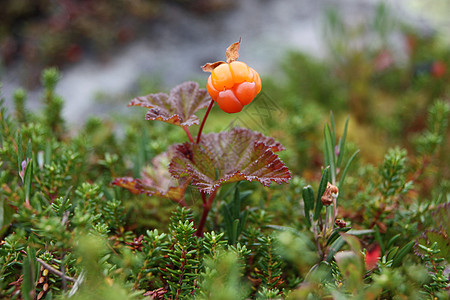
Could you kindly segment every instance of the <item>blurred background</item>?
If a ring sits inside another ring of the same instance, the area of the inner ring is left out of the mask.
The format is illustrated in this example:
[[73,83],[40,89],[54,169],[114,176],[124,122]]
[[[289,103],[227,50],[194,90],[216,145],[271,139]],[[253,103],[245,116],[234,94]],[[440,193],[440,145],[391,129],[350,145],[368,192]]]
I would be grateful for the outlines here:
[[[207,76],[199,67],[205,63],[223,59],[228,45],[242,38],[240,59],[260,72],[262,77],[270,77],[278,86],[290,80],[285,68],[306,59],[306,64],[316,60],[339,66],[341,75],[350,79],[351,73],[345,73],[361,60],[370,61],[371,66],[364,64],[360,76],[370,76],[392,67],[407,66],[411,57],[420,46],[418,41],[426,41],[430,53],[413,62],[413,72],[428,72],[435,60],[430,40],[439,45],[448,44],[450,3],[445,0],[422,1],[334,0],[285,0],[281,1],[269,0],[173,0],[169,1],[155,0],[35,0],[0,0],[0,79],[7,106],[12,107],[12,98],[15,90],[21,86],[28,90],[28,106],[32,109],[40,107],[40,74],[45,67],[56,66],[61,70],[62,77],[55,91],[65,99],[63,114],[70,124],[82,123],[88,116],[107,114],[105,106],[120,110],[125,108],[131,96],[141,92],[156,92],[160,89],[166,90],[186,80],[206,81]],[[313,70],[302,65],[297,72],[304,72],[304,76],[314,78]],[[440,61],[435,72],[445,72],[446,62]],[[306,90],[313,90],[308,82],[298,83]],[[301,57],[292,57],[293,53],[302,53]]]

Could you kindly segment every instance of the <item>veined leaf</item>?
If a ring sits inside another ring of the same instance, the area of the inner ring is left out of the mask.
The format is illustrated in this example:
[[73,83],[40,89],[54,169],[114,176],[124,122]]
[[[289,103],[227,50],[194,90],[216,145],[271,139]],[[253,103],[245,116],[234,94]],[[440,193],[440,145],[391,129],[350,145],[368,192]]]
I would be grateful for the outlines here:
[[206,89],[199,89],[198,83],[194,82],[184,82],[171,90],[169,94],[162,93],[152,94],[135,98],[130,101],[129,106],[140,106],[150,108],[146,115],[146,120],[157,120],[180,126],[190,126],[195,124],[199,124],[199,118],[194,114],[199,110],[208,106],[211,101],[211,99]]
[[274,152],[284,150],[284,147],[273,139],[247,129],[238,128],[234,128],[227,132],[213,133],[202,136],[201,144],[187,143],[181,144],[176,146],[176,153],[170,164],[169,171],[176,178],[180,178],[192,176],[193,183],[202,191],[210,193],[216,189],[222,184],[246,180],[251,181],[256,180],[268,187],[271,182],[282,183],[287,183],[291,178],[289,170]]
[[178,181],[172,177],[168,170],[169,163],[174,153],[173,146],[169,150],[155,157],[152,161],[152,166],[147,167],[142,170],[140,179],[129,177],[116,178],[111,184],[122,187],[127,189],[134,194],[145,194],[153,197],[153,195],[171,199],[176,202],[183,201],[186,188],[189,182],[186,177]]

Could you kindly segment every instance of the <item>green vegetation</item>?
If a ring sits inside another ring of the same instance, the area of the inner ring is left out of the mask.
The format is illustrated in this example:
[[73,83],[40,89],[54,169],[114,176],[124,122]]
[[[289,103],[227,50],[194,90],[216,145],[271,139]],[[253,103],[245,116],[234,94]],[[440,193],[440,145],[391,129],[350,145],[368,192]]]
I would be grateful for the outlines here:
[[[61,75],[56,69],[46,69],[42,75],[44,110],[37,112],[27,110],[27,92],[21,89],[14,94],[14,110],[8,113],[2,104],[0,119],[0,298],[9,299],[283,299],[449,299],[449,274],[450,150],[448,124],[450,113],[450,74],[448,65],[450,49],[404,30],[411,47],[403,64],[380,64],[381,56],[391,55],[384,36],[388,28],[382,23],[381,10],[373,22],[381,40],[379,49],[342,48],[355,32],[345,28],[336,15],[328,16],[333,37],[328,39],[331,51],[329,60],[317,61],[300,53],[289,53],[283,65],[286,80],[263,77],[263,92],[235,118],[235,124],[264,132],[264,137],[249,130],[230,129],[229,121],[219,109],[213,109],[205,130],[225,129],[229,135],[204,134],[202,139],[207,151],[189,142],[182,127],[144,119],[145,109],[136,108],[128,115],[102,120],[93,116],[77,133],[71,133],[60,114],[65,101],[53,91]],[[233,141],[246,134],[274,152],[284,148],[267,136],[272,136],[287,148],[278,155],[293,175],[289,183],[265,187],[260,183],[288,181],[286,173],[250,175],[236,182],[214,184],[246,160],[265,167],[271,165],[256,154],[259,149]],[[179,194],[164,175],[175,175],[182,181],[187,172],[195,180]],[[185,143],[185,153],[174,158],[166,156],[173,143]],[[190,86],[197,93],[195,82],[176,87],[182,96]],[[219,149],[210,141],[220,141],[235,148]],[[150,180],[164,182],[166,189],[156,188]],[[171,174],[156,166],[169,166]],[[218,157],[207,156],[212,152],[222,154]],[[425,69],[422,62],[433,63]],[[195,174],[184,170],[197,168]]]

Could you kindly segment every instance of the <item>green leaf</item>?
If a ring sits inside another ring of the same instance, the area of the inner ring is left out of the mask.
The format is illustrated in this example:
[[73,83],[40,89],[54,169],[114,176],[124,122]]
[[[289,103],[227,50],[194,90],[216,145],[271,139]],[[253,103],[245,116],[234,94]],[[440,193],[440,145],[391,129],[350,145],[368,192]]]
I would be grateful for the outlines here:
[[241,205],[239,189],[238,183],[236,186],[233,200],[232,215],[234,219],[240,218],[239,217],[240,209]]
[[356,236],[365,235],[374,233],[374,230],[372,229],[364,229],[360,230],[351,230],[346,233]]
[[32,154],[32,147],[31,140],[28,140],[26,150],[26,158],[31,159],[32,159],[33,155]]
[[239,190],[239,182],[235,186],[235,192],[232,200],[229,204],[224,204],[221,208],[224,219],[225,230],[228,235],[229,240],[228,241],[230,245],[236,244],[237,241],[243,229],[247,219],[248,215],[248,211],[246,210],[241,211],[242,200],[249,196],[251,193],[251,191],[246,191],[242,193]]
[[294,228],[286,226],[274,225],[267,225],[264,227],[270,228],[275,230],[284,232],[285,231],[291,233],[296,236],[302,239],[310,249],[316,249],[316,247],[315,245],[305,234]]
[[335,122],[334,115],[332,111],[330,111],[331,128],[331,135],[333,143],[332,145],[334,150],[335,143],[334,145],[334,143],[336,140],[336,127]]
[[339,236],[331,245],[328,249],[328,252],[326,260],[327,262],[331,262],[334,256],[342,247],[345,243],[345,241],[342,236]]
[[387,261],[392,260],[394,258],[397,253],[399,249],[399,247],[394,247],[390,249],[389,250],[387,253],[386,257]]
[[352,251],[353,251],[356,253],[360,253],[361,251],[361,244],[359,240],[355,235],[356,234],[352,234],[352,231],[347,232],[349,233],[340,233],[340,234],[350,247]]
[[390,249],[395,242],[401,235],[400,233],[396,235],[391,238],[388,242],[386,248],[389,249]]
[[334,229],[332,233],[328,239],[326,244],[327,246],[333,242],[339,237],[341,232],[346,232],[352,229],[350,228],[352,227],[346,227],[342,228],[338,228]]
[[[170,164],[169,169],[170,173],[176,178],[191,177],[193,184],[197,186],[203,192],[210,193],[223,184],[245,180],[252,181],[256,180],[266,186],[273,182],[280,184],[283,183],[288,183],[291,178],[289,170],[274,152],[285,149],[281,144],[274,141],[274,139],[248,129],[238,128],[234,128],[227,132],[213,133],[202,136],[201,144],[186,143],[175,146],[175,154]],[[218,179],[216,179],[216,170],[218,173]]]
[[24,158],[23,155],[23,148],[22,135],[20,131],[19,132],[18,130],[16,139],[17,147],[17,155],[18,171],[19,173],[22,169],[22,162]]
[[30,198],[31,194],[31,189],[33,170],[33,161],[32,159],[27,163],[24,176],[24,184],[25,198],[27,203],[29,203]]
[[233,245],[237,240],[238,236],[238,233],[239,235],[238,230],[240,221],[239,219],[235,219],[232,224],[232,235],[231,237]]
[[0,238],[2,238],[4,233],[5,233],[11,224],[11,223],[13,219],[13,215],[14,211],[12,207],[8,205],[7,201],[3,198],[4,197],[0,198]]
[[351,165],[351,164],[360,150],[356,150],[352,156],[351,156],[346,165],[341,175],[338,185],[338,189],[341,190],[341,188],[347,173]]
[[334,146],[335,142],[333,139],[333,135],[329,128],[328,124],[326,124],[324,129],[325,143],[324,149],[325,155],[325,165],[329,165],[330,166],[331,178],[331,183],[335,184],[336,176],[335,154],[334,150]]
[[315,221],[319,218],[323,205],[321,199],[322,196],[326,189],[327,185],[329,181],[329,174],[330,168],[329,166],[324,169],[319,186],[316,200],[314,216],[313,215],[313,220]]
[[369,234],[374,232],[374,230],[369,229],[367,230],[350,230],[345,233],[338,233],[342,236],[340,236],[333,242],[329,248],[328,254],[326,259],[329,263],[333,258],[333,257],[342,247],[347,241],[354,251],[360,251],[360,245],[358,240],[355,240],[355,238],[350,236],[356,236]]
[[308,224],[308,227],[312,225],[311,224],[310,210],[311,212],[314,208],[314,192],[311,186],[309,185],[305,187],[304,187],[302,191],[303,201],[304,199],[304,205],[305,217]]
[[[378,226],[375,227],[374,235],[375,239],[378,243],[380,247],[381,252],[381,256],[383,256],[385,253],[385,246],[380,233],[379,230]],[[390,248],[388,247],[387,247],[388,249]]]
[[348,127],[349,117],[347,117],[344,128],[343,134],[338,144],[339,148],[339,153],[336,165],[337,169],[338,168],[341,166],[342,160],[344,156],[345,150],[345,144],[347,133]]
[[36,251],[30,247],[27,247],[27,255],[24,259],[22,265],[23,281],[21,288],[24,299],[30,299],[28,300],[34,299],[33,294],[34,296],[35,290],[34,289],[38,274],[39,267],[37,263],[35,266],[36,258]]
[[398,267],[401,263],[404,257],[410,252],[413,247],[415,242],[413,241],[411,241],[408,243],[403,247],[399,250],[393,259],[392,267]]
[[139,106],[149,108],[149,110],[146,116],[146,120],[157,120],[180,126],[189,126],[199,124],[199,118],[194,114],[199,110],[208,107],[209,103],[212,101],[206,89],[199,89],[198,83],[194,82],[184,82],[171,90],[170,94],[160,93],[134,98],[129,104],[129,106]]

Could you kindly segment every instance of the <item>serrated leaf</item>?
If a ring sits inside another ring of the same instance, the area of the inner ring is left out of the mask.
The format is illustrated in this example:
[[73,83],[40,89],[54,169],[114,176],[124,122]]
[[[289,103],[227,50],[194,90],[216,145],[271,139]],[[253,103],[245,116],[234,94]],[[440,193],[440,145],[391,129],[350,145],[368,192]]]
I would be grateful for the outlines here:
[[146,120],[157,120],[180,126],[189,126],[199,124],[199,118],[194,114],[199,110],[207,107],[211,101],[211,99],[206,89],[200,89],[198,83],[194,82],[184,82],[171,90],[169,94],[162,93],[152,94],[132,99],[128,106],[139,106],[149,108],[149,110],[146,115]]
[[210,193],[218,188],[221,184],[235,182],[245,180],[251,181],[256,180],[268,187],[271,182],[282,183],[287,183],[291,178],[289,170],[274,152],[284,150],[283,146],[272,138],[264,136],[260,133],[241,128],[234,128],[227,132],[215,133],[208,134],[203,136],[200,144],[188,143],[181,144],[176,146],[176,153],[169,166],[169,170],[175,178],[181,178],[187,176],[192,176],[193,184],[197,186],[202,192]]
[[149,196],[157,196],[170,199],[177,202],[183,202],[185,191],[189,182],[188,183],[187,177],[177,181],[171,175],[168,170],[169,163],[173,156],[174,151],[172,147],[169,150],[155,157],[152,161],[152,166],[144,168],[141,174],[141,178],[137,179],[129,177],[116,178],[111,184],[122,187],[127,189],[134,194],[145,194]]
[[449,202],[438,205],[432,213],[434,224],[435,222],[436,226],[440,228],[448,234],[450,231],[450,222],[447,220],[450,220],[450,202]]
[[423,250],[418,247],[419,244],[429,248],[435,243],[439,252],[433,255],[437,256],[435,257],[440,257],[450,261],[450,242],[447,233],[443,230],[438,231],[436,230],[427,230],[416,240],[415,247],[415,254],[424,257],[425,254],[428,254]]

